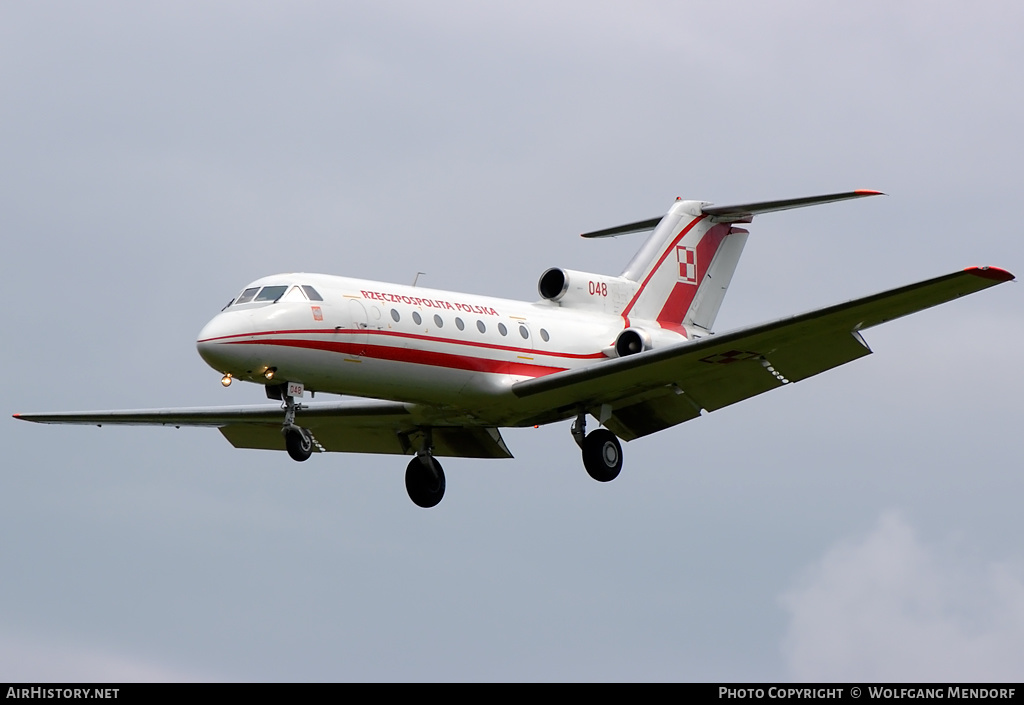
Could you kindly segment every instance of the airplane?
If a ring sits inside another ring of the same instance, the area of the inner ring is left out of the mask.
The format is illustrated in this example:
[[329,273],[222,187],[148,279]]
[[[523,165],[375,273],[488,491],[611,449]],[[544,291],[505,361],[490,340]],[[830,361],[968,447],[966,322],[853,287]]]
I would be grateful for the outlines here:
[[[725,206],[678,198],[664,216],[582,234],[589,239],[653,231],[619,275],[612,276],[551,267],[540,275],[537,301],[518,301],[320,274],[275,274],[250,283],[198,333],[197,350],[228,387],[235,379],[260,384],[274,404],[193,408],[13,414],[15,418],[39,423],[192,426],[216,427],[236,448],[283,450],[300,463],[317,451],[412,455],[404,477],[409,498],[420,507],[435,507],[445,495],[446,479],[438,457],[511,458],[499,429],[568,421],[589,476],[603,483],[617,478],[624,462],[621,445],[762,393],[797,382],[872,353],[860,332],[871,327],[1013,279],[1011,272],[995,267],[974,267],[809,312],[718,334],[712,328],[749,234],[742,226],[763,213],[881,195],[880,191],[860,190],[809,197]],[[302,403],[306,391],[358,397],[352,400]],[[588,414],[601,426],[587,433]]]

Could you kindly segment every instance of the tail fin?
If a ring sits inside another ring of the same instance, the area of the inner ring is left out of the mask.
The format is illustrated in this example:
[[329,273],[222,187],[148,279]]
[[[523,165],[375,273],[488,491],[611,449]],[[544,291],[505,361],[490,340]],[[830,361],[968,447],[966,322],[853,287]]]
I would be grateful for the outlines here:
[[585,237],[599,237],[646,229],[657,223],[652,234],[625,268],[620,277],[639,283],[639,288],[621,313],[629,325],[630,318],[657,321],[662,328],[680,330],[684,326],[711,330],[747,239],[748,231],[732,224],[750,222],[755,214],[881,194],[877,191],[859,190],[822,196],[729,206],[713,206],[708,202],[678,200],[664,217],[586,234]]
[[683,325],[694,325],[707,330],[712,326],[748,235],[745,230],[732,228],[728,223],[716,223],[701,210],[705,203],[681,200],[676,202],[622,273],[622,277],[639,283],[639,289],[623,311],[623,317],[657,321],[663,328],[678,329]]

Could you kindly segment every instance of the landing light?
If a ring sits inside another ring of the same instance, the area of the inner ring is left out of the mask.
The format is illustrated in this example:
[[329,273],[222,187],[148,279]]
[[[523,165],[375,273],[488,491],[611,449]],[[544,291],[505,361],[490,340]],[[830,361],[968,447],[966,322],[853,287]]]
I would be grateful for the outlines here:
[[229,373],[225,374],[221,381],[222,386],[227,387],[231,385],[232,381],[232,375]]
[[272,380],[274,377],[277,369],[272,367],[267,369],[264,373],[265,378],[268,380]]

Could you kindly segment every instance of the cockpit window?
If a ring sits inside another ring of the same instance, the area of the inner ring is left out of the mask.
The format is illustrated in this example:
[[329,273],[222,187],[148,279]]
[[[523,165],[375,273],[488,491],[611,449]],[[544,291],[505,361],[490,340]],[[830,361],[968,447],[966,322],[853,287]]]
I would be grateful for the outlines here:
[[280,300],[285,301],[291,301],[302,302],[306,301],[306,297],[298,286],[292,286],[289,290]]
[[320,302],[324,300],[320,294],[311,286],[305,285],[290,286],[286,285],[275,285],[273,286],[247,288],[233,301],[228,304],[224,309],[242,304],[258,302],[276,302],[281,300],[290,301],[303,301],[307,299]]
[[275,302],[284,294],[288,287],[285,284],[280,286],[270,286],[264,287],[256,297],[255,302]]
[[253,287],[244,290],[234,303],[236,305],[251,302],[259,290],[259,287]]

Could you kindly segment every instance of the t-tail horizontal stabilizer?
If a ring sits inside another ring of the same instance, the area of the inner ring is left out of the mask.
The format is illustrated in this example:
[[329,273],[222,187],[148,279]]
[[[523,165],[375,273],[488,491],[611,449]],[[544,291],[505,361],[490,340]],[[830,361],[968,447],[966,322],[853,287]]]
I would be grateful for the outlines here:
[[[848,192],[790,199],[734,205],[718,206],[708,203],[702,204],[701,213],[711,217],[714,222],[748,222],[754,215],[840,201],[885,194],[880,191],[861,189]],[[584,233],[580,236],[587,238],[609,237],[654,229],[663,218],[659,216],[654,218],[605,229]]]

